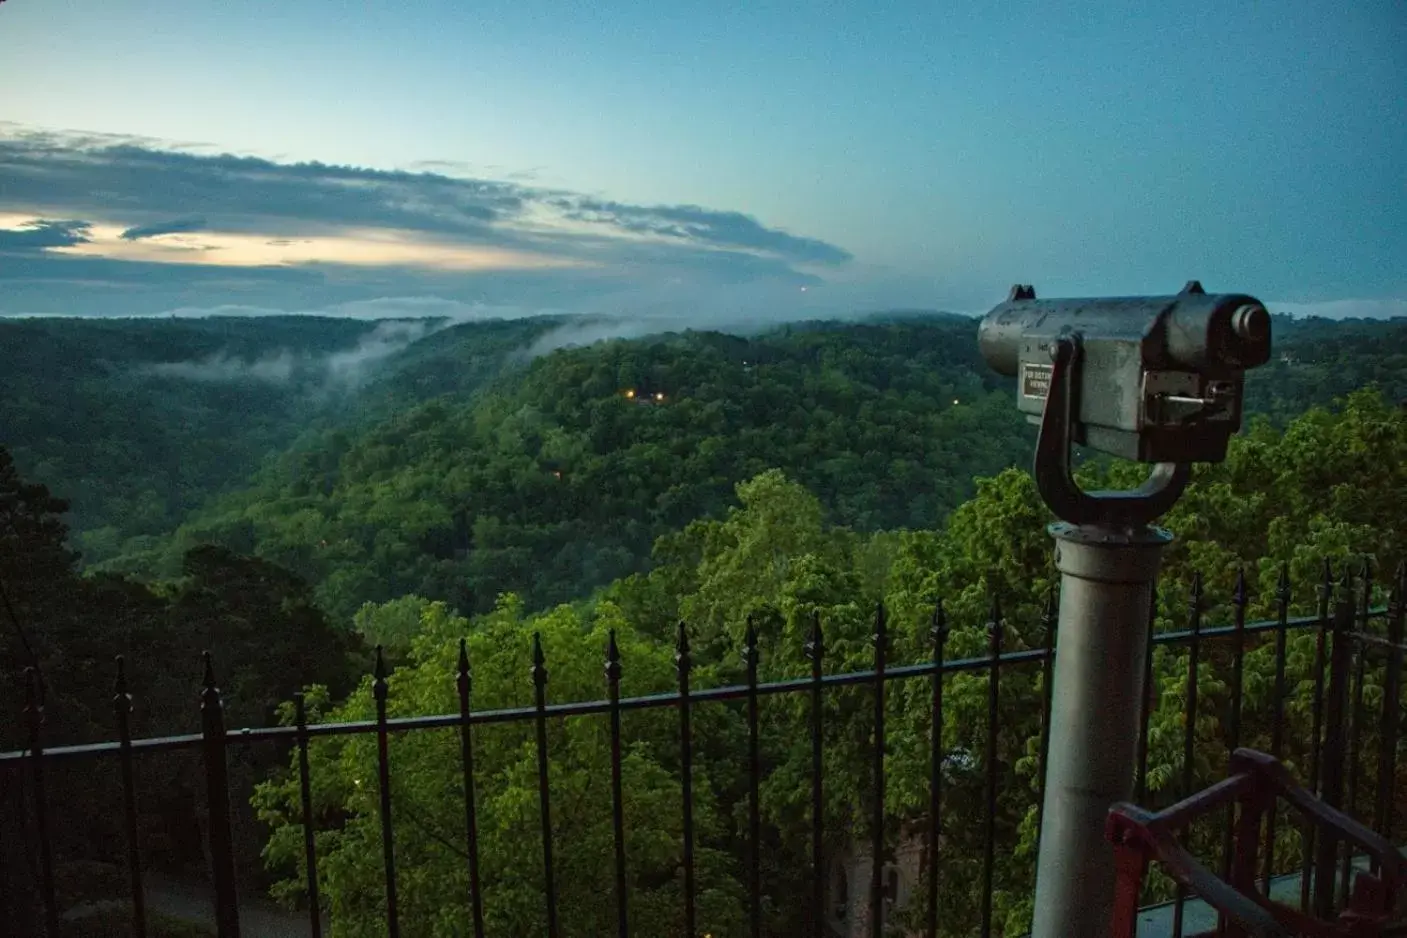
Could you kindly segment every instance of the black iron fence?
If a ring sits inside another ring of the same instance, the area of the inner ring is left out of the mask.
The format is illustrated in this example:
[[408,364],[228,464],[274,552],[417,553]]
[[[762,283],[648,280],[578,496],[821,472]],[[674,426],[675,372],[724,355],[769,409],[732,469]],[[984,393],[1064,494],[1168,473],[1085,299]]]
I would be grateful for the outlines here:
[[[622,659],[612,632],[604,659],[605,699],[549,704],[547,661],[535,636],[532,653],[533,706],[509,709],[473,710],[470,663],[462,639],[457,673],[458,713],[389,719],[387,671],[379,649],[373,683],[375,720],[309,724],[302,694],[296,696],[294,725],[232,730],[226,727],[215,669],[207,652],[200,701],[201,733],[133,740],[129,728],[131,701],[121,658],[117,662],[114,742],[45,748],[42,687],[31,670],[25,718],[30,742],[25,750],[0,753],[0,772],[20,772],[27,781],[26,827],[36,832],[38,893],[48,934],[59,935],[50,824],[58,806],[46,799],[45,770],[58,762],[115,759],[120,774],[133,935],[147,933],[133,761],[153,753],[195,749],[203,762],[215,923],[222,938],[240,935],[240,909],[231,832],[228,749],[271,740],[296,750],[311,935],[322,935],[326,908],[320,897],[309,757],[311,739],[367,733],[376,736],[386,924],[392,938],[400,934],[389,736],[424,729],[458,730],[470,918],[475,938],[485,935],[475,798],[474,729],[492,724],[527,723],[534,727],[546,930],[554,938],[561,932],[553,857],[552,786],[547,739],[550,720],[595,715],[608,720],[611,773],[615,928],[623,938],[631,931],[622,771],[622,713],[670,707],[678,711],[682,828],[683,929],[696,937],[694,738],[691,716],[699,705],[736,700],[744,706],[747,726],[746,877],[749,934],[762,934],[759,700],[795,694],[809,701],[811,895],[794,899],[811,905],[807,926],[816,937],[828,933],[822,754],[824,695],[838,688],[867,688],[873,694],[871,764],[872,810],[864,836],[872,859],[864,929],[876,938],[885,932],[887,889],[881,859],[893,853],[885,835],[886,691],[895,682],[928,681],[931,695],[928,802],[916,826],[922,830],[922,906],[913,933],[939,934],[943,859],[944,744],[944,679],[963,673],[986,674],[985,802],[980,921],[983,937],[999,932],[993,909],[1000,681],[1007,668],[1038,667],[1042,673],[1038,776],[1043,776],[1049,743],[1051,669],[1059,645],[1054,596],[1050,598],[1035,647],[1004,651],[1002,613],[993,604],[986,654],[950,660],[944,653],[950,630],[939,605],[928,631],[932,657],[924,663],[892,666],[885,610],[876,613],[871,669],[825,674],[825,635],[817,619],[804,649],[812,667],[808,676],[760,683],[758,637],[750,625],[744,640],[745,681],[733,686],[694,688],[689,633],[681,624],[676,646],[677,688],[673,693],[621,697]],[[1155,631],[1149,643],[1135,800],[1167,802],[1195,788],[1201,677],[1207,667],[1220,667],[1230,686],[1224,733],[1227,753],[1243,744],[1244,663],[1251,648],[1272,648],[1274,665],[1269,711],[1256,716],[1269,724],[1269,748],[1278,758],[1292,741],[1308,756],[1302,780],[1328,803],[1351,813],[1391,840],[1398,833],[1404,632],[1407,574],[1399,567],[1386,605],[1373,605],[1374,585],[1366,562],[1359,572],[1344,564],[1337,582],[1326,562],[1315,614],[1291,617],[1291,585],[1282,569],[1273,618],[1247,623],[1244,578],[1230,599],[1230,624],[1204,626],[1207,606],[1199,576],[1190,587],[1185,628]],[[1149,786],[1150,718],[1155,709],[1153,678],[1155,648],[1174,649],[1186,670],[1181,775],[1176,784]],[[1353,858],[1337,843],[1300,843],[1301,904],[1322,912],[1345,900]],[[1296,635],[1316,636],[1308,688],[1287,686],[1287,645]],[[1286,739],[1285,704],[1307,696],[1312,713],[1311,740]],[[1265,829],[1262,877],[1265,887],[1287,864],[1277,856],[1277,822],[1272,812]],[[1175,905],[1172,932],[1181,936],[1186,895],[1165,883]],[[1233,818],[1226,819],[1220,860],[1230,863]]]

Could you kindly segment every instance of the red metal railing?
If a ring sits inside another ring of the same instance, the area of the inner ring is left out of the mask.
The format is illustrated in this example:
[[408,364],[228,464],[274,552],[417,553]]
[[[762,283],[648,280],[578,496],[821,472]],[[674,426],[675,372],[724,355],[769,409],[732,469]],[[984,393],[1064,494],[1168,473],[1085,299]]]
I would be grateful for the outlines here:
[[[1219,926],[1213,934],[1236,938],[1290,938],[1377,938],[1388,932],[1407,869],[1407,863],[1391,842],[1301,787],[1277,758],[1243,747],[1232,754],[1229,777],[1156,813],[1123,802],[1111,808],[1106,833],[1115,848],[1118,880],[1111,934],[1114,938],[1135,938],[1142,883],[1150,862],[1155,862],[1181,885],[1195,893],[1219,914]],[[1257,854],[1259,835],[1266,811],[1281,799],[1317,828],[1322,859],[1314,873],[1317,885],[1313,914],[1272,900],[1258,887]],[[1198,818],[1230,808],[1235,808],[1234,845],[1229,882],[1205,867],[1180,843],[1177,834]],[[1331,919],[1339,843],[1369,858],[1372,869],[1358,873],[1345,908]]]

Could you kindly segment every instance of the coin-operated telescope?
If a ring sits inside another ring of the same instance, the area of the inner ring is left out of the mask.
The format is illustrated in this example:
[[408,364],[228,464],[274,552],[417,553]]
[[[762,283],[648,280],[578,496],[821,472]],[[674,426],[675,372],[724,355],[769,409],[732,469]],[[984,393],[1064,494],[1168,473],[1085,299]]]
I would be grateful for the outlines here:
[[[1191,463],[1223,461],[1230,437],[1241,428],[1244,371],[1267,362],[1270,354],[1270,315],[1258,299],[1242,294],[1208,294],[1193,280],[1176,296],[1038,300],[1032,287],[1020,285],[984,318],[979,329],[979,347],[990,368],[1017,379],[1017,407],[1041,427],[1034,471],[1046,503],[1059,518],[1077,524],[1150,521],[1168,510],[1186,485]],[[1127,493],[1084,493],[1072,480],[1069,454],[1072,443],[1130,460],[1159,464],[1145,486]]]
[[[981,321],[978,345],[993,370],[1017,378],[1017,407],[1040,427],[1034,463],[1035,480],[1046,504],[1062,522],[1050,527],[1060,574],[1059,636],[1052,677],[1052,706],[1032,938],[1067,938],[1108,933],[1115,886],[1114,856],[1103,832],[1110,806],[1131,796],[1149,637],[1149,611],[1162,550],[1173,535],[1149,524],[1172,507],[1188,483],[1193,462],[1220,462],[1241,422],[1245,371],[1270,359],[1271,322],[1264,304],[1245,294],[1208,294],[1194,280],[1175,296],[1040,300],[1028,285],[1020,285]],[[1073,479],[1070,448],[1076,444],[1129,460],[1156,464],[1146,482],[1132,491],[1084,492]]]

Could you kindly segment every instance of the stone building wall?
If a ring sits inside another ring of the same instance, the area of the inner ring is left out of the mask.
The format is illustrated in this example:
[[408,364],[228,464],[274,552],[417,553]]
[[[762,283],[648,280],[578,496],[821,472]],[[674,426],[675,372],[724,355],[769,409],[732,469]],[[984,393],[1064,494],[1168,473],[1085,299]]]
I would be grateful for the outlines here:
[[[870,931],[870,911],[869,892],[873,865],[868,840],[852,840],[845,848],[831,857],[827,909],[827,923],[831,933],[839,938],[868,938]],[[909,908],[912,903],[923,903],[924,846],[925,834],[920,830],[909,830],[903,834],[884,870],[886,889],[885,918]]]

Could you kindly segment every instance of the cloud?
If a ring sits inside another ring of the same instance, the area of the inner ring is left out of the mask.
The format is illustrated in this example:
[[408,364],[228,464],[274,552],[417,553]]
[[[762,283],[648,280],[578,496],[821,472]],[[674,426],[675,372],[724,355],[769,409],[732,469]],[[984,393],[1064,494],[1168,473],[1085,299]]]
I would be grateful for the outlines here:
[[[133,286],[159,286],[172,282],[184,284],[267,280],[288,283],[303,283],[323,280],[326,274],[315,267],[296,268],[271,265],[234,268],[210,264],[188,263],[181,265],[81,255],[56,254],[34,251],[12,254],[0,262],[0,282],[14,281],[126,283]],[[76,237],[67,247],[88,244],[86,236]],[[8,233],[0,230],[0,237]]]
[[[411,297],[388,297],[348,302],[320,312],[324,315],[367,320],[412,319],[424,318],[449,320],[455,323],[476,322],[497,319],[515,319],[541,315],[550,315],[557,311],[548,309],[464,302],[429,296]],[[279,315],[287,314],[278,310]]]
[[849,252],[823,241],[795,236],[780,230],[766,227],[753,217],[733,211],[715,211],[692,205],[646,207],[580,198],[557,200],[566,216],[572,220],[610,227],[639,234],[647,234],[711,245],[762,250],[798,262],[832,265],[844,263],[853,259]]
[[68,247],[85,243],[92,224],[83,221],[35,219],[12,229],[0,229],[0,252],[39,251],[54,248]]
[[121,232],[120,238],[128,241],[154,237],[167,234],[186,233],[199,230],[205,227],[206,223],[204,218],[197,218],[179,219],[169,221],[131,227]]
[[[841,245],[798,233],[741,211],[690,204],[643,204],[547,187],[505,168],[426,162],[409,171],[319,163],[289,163],[128,136],[42,132],[0,123],[0,315],[153,315],[217,309],[377,317],[386,304],[446,304],[451,318],[484,309],[585,314],[628,332],[665,319],[670,327],[730,328],[888,308],[942,306],[984,312],[1001,300],[1013,278],[992,264],[964,262],[961,274],[946,272],[953,263],[937,249],[931,273],[866,264]],[[1284,302],[1271,307],[1301,315],[1378,318],[1407,315],[1407,299],[1331,299],[1334,289],[1299,294],[1322,302]],[[1094,292],[1117,289],[1101,275]],[[1019,254],[1002,265],[1030,266]],[[1071,283],[1068,295],[1084,295],[1085,287]],[[1402,293],[1392,285],[1374,294]]]
[[[233,356],[223,351],[195,360],[156,363],[141,367],[140,373],[159,377],[210,383],[258,382],[279,385],[293,384],[322,393],[354,387],[368,378],[377,364],[398,353],[422,338],[449,325],[448,320],[426,320],[413,321],[383,321],[362,336],[353,348],[318,354],[281,349],[250,360]],[[248,315],[251,311],[227,308],[219,314]]]
[[286,383],[293,377],[295,360],[291,352],[285,350],[250,361],[234,358],[222,352],[197,360],[152,364],[141,369],[144,373],[164,377],[212,383],[236,382],[249,380],[271,383]]
[[167,318],[174,319],[288,317],[292,316],[349,319],[380,323],[388,327],[381,335],[400,335],[412,329],[429,328],[424,324],[440,321],[449,325],[472,322],[566,315],[564,310],[456,301],[432,296],[386,297],[346,302],[323,307],[277,307],[243,304],[226,304],[211,306],[182,306],[135,318]]
[[275,238],[363,228],[395,229],[507,247],[571,250],[577,237],[560,222],[573,222],[617,238],[624,245],[641,236],[686,247],[766,253],[790,263],[842,264],[850,255],[839,247],[772,228],[745,214],[687,206],[647,206],[600,200],[523,183],[447,175],[442,172],[386,170],[311,162],[290,164],[253,157],[159,149],[148,141],[19,130],[7,134],[0,125],[0,174],[7,180],[1,208],[45,206],[99,214],[123,224],[132,238],[191,227],[172,228],[171,217],[208,220],[202,229],[255,232]]
[[318,163],[282,164],[258,158],[162,150],[121,140],[109,143],[48,133],[25,133],[0,139],[0,172],[7,178],[6,201],[19,205],[83,206],[140,217],[131,227],[187,216],[205,216],[235,230],[258,230],[270,233],[345,226],[370,226],[464,234],[484,232],[490,221],[518,213],[524,200],[515,185],[434,175],[335,166]]
[[508,181],[447,174],[460,168],[415,172],[313,163],[281,163],[257,157],[205,152],[138,138],[39,132],[0,122],[0,315],[153,315],[181,309],[225,307],[320,311],[388,297],[429,297],[467,306],[600,314],[648,315],[666,303],[672,313],[707,312],[710,304],[745,294],[772,297],[781,305],[771,310],[749,301],[761,316],[787,316],[804,286],[819,287],[855,269],[846,249],[784,230],[746,214],[691,205],[639,205],[538,186],[524,179]]
[[572,317],[539,336],[523,353],[529,359],[561,348],[588,345],[602,340],[634,338],[688,330],[709,330],[744,336],[753,335],[784,322],[862,319],[883,310],[863,293],[841,289],[832,294],[825,290],[770,283],[746,283],[718,285],[701,292],[688,282],[657,286],[653,289],[635,288],[602,298],[599,307],[610,309],[610,313]]
[[681,326],[680,320],[661,317],[634,317],[630,318],[583,316],[574,319],[543,334],[522,351],[522,357],[528,359],[534,358],[562,348],[587,346],[604,340],[638,338],[670,331]]
[[396,354],[427,335],[449,325],[444,321],[434,323],[424,320],[411,322],[401,321],[380,322],[373,330],[362,337],[355,348],[331,353],[321,363],[330,384],[347,387],[357,385],[368,375],[371,366]]

